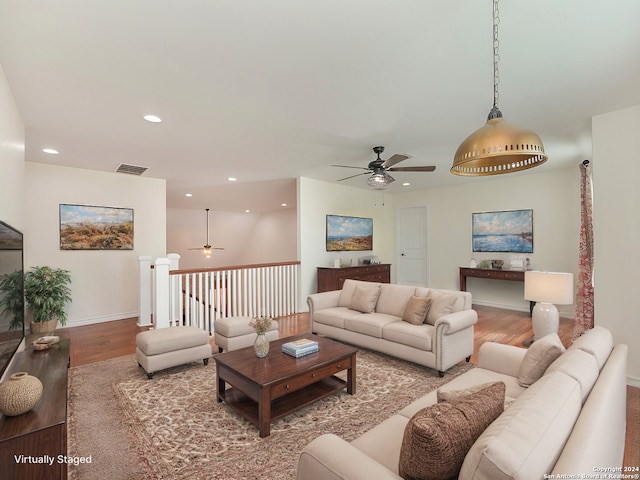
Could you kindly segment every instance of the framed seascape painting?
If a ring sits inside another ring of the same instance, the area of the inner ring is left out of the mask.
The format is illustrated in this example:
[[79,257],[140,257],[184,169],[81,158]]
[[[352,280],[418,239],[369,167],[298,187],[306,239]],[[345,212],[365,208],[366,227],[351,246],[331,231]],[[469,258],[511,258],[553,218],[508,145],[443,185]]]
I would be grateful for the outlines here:
[[473,252],[500,252],[523,253],[533,253],[533,210],[519,210],[476,213],[472,213],[472,236]]
[[112,207],[60,204],[60,250],[133,250],[133,209]]
[[326,215],[326,251],[364,251],[373,249],[372,241],[373,239],[373,218],[368,218],[332,215]]

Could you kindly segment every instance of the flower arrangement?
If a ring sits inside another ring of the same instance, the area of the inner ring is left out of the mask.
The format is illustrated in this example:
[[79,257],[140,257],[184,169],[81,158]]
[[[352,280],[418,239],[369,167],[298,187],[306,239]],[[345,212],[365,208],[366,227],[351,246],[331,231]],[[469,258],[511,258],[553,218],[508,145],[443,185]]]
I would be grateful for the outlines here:
[[250,321],[249,325],[254,328],[257,334],[265,334],[271,326],[272,322],[272,317],[257,317]]

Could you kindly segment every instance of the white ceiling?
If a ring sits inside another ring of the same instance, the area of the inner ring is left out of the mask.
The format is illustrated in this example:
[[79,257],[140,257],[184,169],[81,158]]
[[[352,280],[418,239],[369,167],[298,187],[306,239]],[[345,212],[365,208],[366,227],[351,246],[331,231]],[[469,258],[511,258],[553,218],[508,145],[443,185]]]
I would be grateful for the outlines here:
[[[379,144],[387,146],[383,158],[397,152],[414,155],[400,166],[437,165],[435,173],[397,173],[389,192],[474,181],[449,174],[455,148],[471,132],[483,125],[492,103],[492,2],[488,0],[184,0],[0,0],[0,59],[27,130],[26,160],[113,172],[122,163],[150,167],[144,176],[167,179],[168,207],[266,211],[295,203],[295,176],[333,181],[358,171],[331,167],[333,163],[365,167],[375,157],[370,148]],[[500,5],[500,107],[506,120],[535,131],[543,140],[550,161],[531,172],[562,167],[590,156],[590,117],[640,103],[640,2],[636,0],[504,0]],[[165,118],[162,124],[146,123],[140,116],[151,111]],[[343,183],[366,188],[366,175]],[[40,152],[47,146],[60,151],[55,157]],[[233,185],[226,181],[229,175],[239,178]]]

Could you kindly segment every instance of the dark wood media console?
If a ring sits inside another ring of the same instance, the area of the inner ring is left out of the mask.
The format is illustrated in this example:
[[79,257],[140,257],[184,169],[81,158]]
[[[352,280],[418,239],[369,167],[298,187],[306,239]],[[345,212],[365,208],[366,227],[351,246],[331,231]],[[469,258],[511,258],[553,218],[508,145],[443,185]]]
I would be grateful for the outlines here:
[[372,264],[370,265],[364,265],[340,267],[317,267],[317,286],[318,292],[341,290],[346,279],[352,279],[366,281],[385,283],[390,283],[390,264]]
[[[67,391],[69,360],[69,339],[61,338],[59,343],[44,351],[34,351],[30,344],[41,335],[31,335],[26,337],[26,349],[17,354],[5,378],[9,378],[11,374],[24,371],[39,378],[43,385],[43,393],[41,399],[31,411],[16,417],[0,416],[0,464],[2,469],[0,477],[25,480],[67,479],[67,464],[64,460],[67,454],[67,432],[66,428],[67,408]],[[35,462],[43,457],[53,460],[52,464]],[[34,462],[28,460],[29,456],[37,460]]]

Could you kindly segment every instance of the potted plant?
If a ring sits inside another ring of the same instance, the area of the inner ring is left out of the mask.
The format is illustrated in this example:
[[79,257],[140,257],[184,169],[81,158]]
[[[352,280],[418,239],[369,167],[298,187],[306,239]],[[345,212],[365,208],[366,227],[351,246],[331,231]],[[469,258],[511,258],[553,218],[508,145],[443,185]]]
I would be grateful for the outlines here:
[[22,270],[15,270],[17,271],[0,276],[0,315],[10,318],[9,329],[15,329],[22,328],[24,315],[23,280]]
[[64,326],[67,319],[65,308],[67,303],[71,302],[71,292],[70,287],[71,281],[70,272],[66,270],[44,266],[35,266],[26,272],[24,285],[25,291],[25,299],[27,307],[33,314],[30,328],[32,333],[45,333],[54,331],[58,322]]

